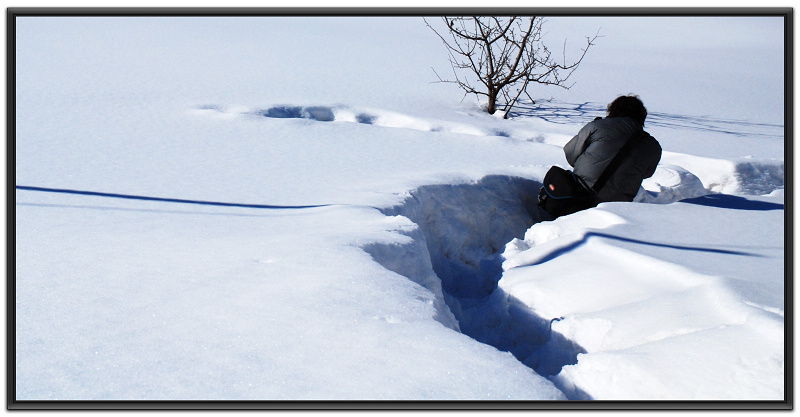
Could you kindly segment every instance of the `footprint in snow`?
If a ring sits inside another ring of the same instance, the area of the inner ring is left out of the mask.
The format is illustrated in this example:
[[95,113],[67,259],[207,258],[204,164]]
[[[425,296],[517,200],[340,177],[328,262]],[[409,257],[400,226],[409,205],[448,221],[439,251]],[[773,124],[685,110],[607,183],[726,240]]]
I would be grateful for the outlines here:
[[351,109],[344,106],[313,106],[279,105],[257,110],[234,107],[227,108],[219,105],[203,105],[195,107],[196,112],[204,114],[210,113],[222,117],[233,117],[237,115],[255,115],[261,117],[280,119],[305,119],[323,122],[352,122],[362,124],[393,128],[401,128],[431,132],[457,133],[481,136],[490,136],[511,137],[511,133],[498,129],[486,129],[476,126],[461,123],[435,122],[407,115],[385,111],[367,111]]

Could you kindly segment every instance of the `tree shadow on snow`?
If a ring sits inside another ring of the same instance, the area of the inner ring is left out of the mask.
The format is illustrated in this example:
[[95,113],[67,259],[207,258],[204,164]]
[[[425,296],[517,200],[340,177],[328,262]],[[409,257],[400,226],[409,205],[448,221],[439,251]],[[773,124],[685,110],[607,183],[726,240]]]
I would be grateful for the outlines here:
[[[743,120],[727,119],[708,116],[695,116],[653,112],[648,114],[647,125],[727,134],[744,137],[751,137],[755,136],[775,138],[780,138],[784,136],[783,125],[751,122]],[[596,117],[604,117],[606,113],[606,104],[592,102],[576,103],[561,102],[556,100],[539,100],[532,102],[526,100],[518,103],[509,114],[509,118],[520,117],[532,117],[559,124],[583,124]]]

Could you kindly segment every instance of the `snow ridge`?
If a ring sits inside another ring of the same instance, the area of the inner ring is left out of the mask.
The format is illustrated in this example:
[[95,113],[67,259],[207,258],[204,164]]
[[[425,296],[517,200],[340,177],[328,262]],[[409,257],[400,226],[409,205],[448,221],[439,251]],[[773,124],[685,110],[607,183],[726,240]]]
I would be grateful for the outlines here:
[[[576,365],[564,366],[559,374],[550,378],[570,399],[746,398],[757,392],[765,397],[781,398],[783,368],[783,307],[776,299],[766,303],[742,300],[741,290],[753,297],[767,280],[748,285],[746,276],[733,273],[712,274],[665,259],[664,253],[673,252],[672,257],[724,258],[728,263],[755,270],[774,255],[755,246],[726,246],[731,237],[696,245],[655,241],[650,235],[658,233],[650,222],[652,216],[630,215],[621,204],[611,203],[548,222],[536,224],[527,231],[524,238],[511,241],[502,256],[506,259],[500,288],[516,296],[541,316],[556,318],[551,329],[585,348]],[[728,195],[709,195],[666,207],[651,207],[654,212],[665,213],[687,203],[730,210],[767,212],[783,210],[783,204]],[[679,378],[682,371],[707,372],[708,384],[701,380],[672,385],[662,381]],[[734,385],[720,389],[726,375],[749,374]],[[644,245],[662,248],[661,255],[639,253],[634,248]],[[659,365],[637,363],[638,357],[660,356]],[[702,347],[694,351],[670,348],[681,344]],[[729,341],[718,345],[707,343],[710,338]],[[675,232],[678,222],[666,221]],[[730,349],[726,343],[736,344],[737,349]],[[736,287],[754,285],[744,291]],[[687,236],[679,230],[675,237]]]
[[307,106],[287,104],[282,104],[259,109],[240,106],[201,105],[194,108],[194,113],[199,114],[211,115],[215,117],[226,118],[241,116],[254,116],[275,119],[301,119],[319,122],[347,122],[391,128],[399,128],[430,132],[465,134],[479,136],[521,137],[527,135],[525,140],[541,141],[543,138],[533,139],[527,138],[531,132],[514,132],[495,127],[488,127],[466,122],[457,122],[418,117],[383,109],[375,109],[359,108],[342,105],[317,105]]
[[[522,128],[518,125],[495,125],[490,118],[477,123],[468,118],[457,121],[420,117],[382,109],[356,107],[344,105],[311,105],[281,104],[264,107],[229,106],[210,104],[194,107],[192,112],[197,115],[227,119],[238,117],[255,117],[271,119],[296,119],[315,122],[355,123],[386,128],[410,129],[419,131],[501,137],[528,142],[535,142],[563,146],[571,136],[546,134],[537,129]],[[710,192],[732,194],[763,195],[784,187],[784,160],[769,158],[740,157],[731,159],[710,158],[671,151],[664,151],[659,169],[654,176],[642,184],[647,191],[662,192],[658,199],[642,195],[635,201],[660,204],[673,202],[683,198],[699,197]],[[772,137],[783,131],[782,125],[775,125],[680,115],[654,114],[651,126],[663,126],[665,119],[674,121],[665,125],[675,128],[715,132],[739,136],[748,134],[744,127],[754,127],[752,135]],[[574,104],[543,101],[535,105],[521,106],[515,113],[516,117],[539,118],[552,123],[564,124],[584,122],[591,116],[603,116],[604,107],[597,103]]]

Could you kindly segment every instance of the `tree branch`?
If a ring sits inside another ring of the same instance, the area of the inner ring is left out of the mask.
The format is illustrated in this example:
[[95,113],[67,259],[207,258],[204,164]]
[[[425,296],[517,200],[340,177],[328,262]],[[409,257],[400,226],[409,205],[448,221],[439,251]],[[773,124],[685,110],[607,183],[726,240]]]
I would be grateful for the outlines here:
[[[425,20],[426,25],[433,30],[446,47],[455,80],[444,80],[434,71],[439,81],[457,84],[467,95],[486,96],[489,101],[488,111],[493,112],[497,107],[496,100],[501,99],[506,102],[501,106],[506,115],[523,94],[533,101],[528,90],[533,84],[554,85],[567,89],[572,86],[566,84],[600,34],[598,30],[594,37],[586,37],[587,44],[576,61],[568,62],[566,40],[562,46],[561,61],[556,61],[547,46],[542,43],[541,31],[544,19],[531,15],[525,25],[519,16],[501,17],[473,17],[442,17],[444,24],[448,29],[449,39],[442,35]],[[468,79],[459,77],[459,71],[473,74],[481,85],[480,89],[472,85]]]

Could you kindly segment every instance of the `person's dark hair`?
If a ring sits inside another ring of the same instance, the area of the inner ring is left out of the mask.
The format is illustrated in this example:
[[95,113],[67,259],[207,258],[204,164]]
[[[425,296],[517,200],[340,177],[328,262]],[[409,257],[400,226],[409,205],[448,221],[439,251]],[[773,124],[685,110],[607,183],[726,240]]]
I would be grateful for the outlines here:
[[631,94],[632,95],[621,96],[612,101],[607,107],[607,117],[629,117],[638,121],[643,127],[647,114],[647,110],[638,96]]

